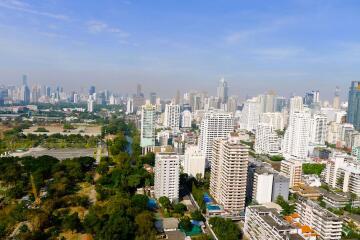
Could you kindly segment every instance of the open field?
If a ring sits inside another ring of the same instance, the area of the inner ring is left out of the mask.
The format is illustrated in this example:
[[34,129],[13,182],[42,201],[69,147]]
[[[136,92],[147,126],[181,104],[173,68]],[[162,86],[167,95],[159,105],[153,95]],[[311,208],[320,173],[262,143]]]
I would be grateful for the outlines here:
[[32,148],[25,152],[15,152],[10,155],[12,156],[23,157],[28,156],[39,157],[45,155],[47,155],[60,159],[60,160],[69,158],[86,157],[84,156],[94,157],[94,153],[95,149],[93,148],[79,148],[81,149],[75,148],[54,149],[49,149],[38,147],[36,148]]
[[[101,134],[101,126],[99,125],[77,124],[73,124],[74,129],[70,129],[64,130],[63,125],[61,124],[51,124],[49,125],[35,125],[31,127],[28,129],[24,129],[23,132],[26,135],[30,134],[39,135],[47,135],[60,134],[64,135],[79,134],[83,136],[100,136]],[[43,128],[47,130],[46,132],[37,132],[38,128]]]

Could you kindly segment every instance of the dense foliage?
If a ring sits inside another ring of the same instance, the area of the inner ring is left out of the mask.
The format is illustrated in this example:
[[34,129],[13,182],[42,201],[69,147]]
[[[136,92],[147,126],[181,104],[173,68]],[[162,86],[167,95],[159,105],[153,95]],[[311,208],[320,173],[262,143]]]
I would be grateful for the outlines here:
[[219,217],[213,217],[215,218],[210,218],[209,222],[218,239],[221,240],[236,240],[241,239],[241,232],[237,226],[232,220]]
[[303,175],[304,174],[314,174],[320,176],[321,172],[325,169],[325,164],[309,163],[304,163],[302,166]]

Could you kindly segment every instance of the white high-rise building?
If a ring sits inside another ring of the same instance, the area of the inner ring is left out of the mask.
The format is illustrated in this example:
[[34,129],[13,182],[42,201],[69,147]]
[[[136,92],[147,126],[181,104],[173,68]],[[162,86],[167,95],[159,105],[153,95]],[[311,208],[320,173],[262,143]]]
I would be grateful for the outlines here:
[[229,133],[233,131],[234,127],[234,119],[232,114],[219,110],[212,110],[205,112],[200,127],[199,146],[200,150],[204,153],[206,160],[211,164],[212,154],[212,148],[213,140],[217,138],[223,138],[227,137]]
[[155,165],[154,192],[157,199],[163,196],[168,197],[172,201],[177,201],[179,197],[179,186],[180,170],[179,168],[180,164],[179,155],[172,153],[157,153],[155,160]]
[[260,109],[260,105],[258,99],[256,98],[251,98],[253,99],[248,99],[244,104],[240,119],[240,128],[249,131],[254,131],[256,128],[259,122]]
[[93,112],[94,110],[94,103],[95,101],[92,96],[89,96],[87,103],[87,111],[89,112]]
[[184,173],[188,174],[190,176],[195,177],[199,174],[202,177],[204,177],[205,169],[205,163],[206,163],[204,154],[199,150],[198,146],[194,145],[188,145],[185,150],[183,168]]
[[177,129],[180,127],[180,106],[176,104],[174,104],[170,103],[172,104],[166,104],[165,108],[164,121],[164,126],[172,128]]
[[326,115],[320,114],[314,114],[314,115],[311,120],[310,125],[310,142],[313,144],[320,145],[324,145],[326,140],[327,126],[327,119]]
[[290,99],[290,114],[294,112],[299,112],[303,111],[304,108],[303,99],[301,96],[295,96]]
[[133,98],[128,98],[127,103],[127,107],[126,114],[130,114],[134,112],[134,103]]
[[213,157],[211,169],[210,184],[210,194],[213,196],[217,203],[221,204],[224,208],[224,210],[229,212],[233,215],[240,215],[245,209],[245,203],[247,179],[249,154],[249,150],[247,146],[240,143],[240,138],[236,136],[233,136],[227,139],[216,139],[213,143]]
[[255,134],[255,149],[256,153],[260,154],[277,155],[280,153],[280,140],[272,125],[267,123],[259,123]]
[[141,107],[141,140],[140,144],[142,148],[150,147],[155,145],[155,106],[150,104],[146,104]]
[[272,195],[273,181],[274,175],[268,171],[265,170],[261,168],[259,168],[255,170],[254,176],[253,191],[253,195],[252,199],[256,201],[259,204],[268,203],[272,201]]
[[181,115],[181,127],[184,128],[191,128],[192,124],[192,113],[188,110],[184,110]]
[[308,156],[309,135],[310,125],[310,115],[307,111],[297,112],[295,111],[290,114],[289,125],[285,133],[282,149],[283,155],[287,157],[292,157],[300,159],[306,159]]
[[273,112],[275,111],[276,103],[276,96],[274,92],[270,92],[267,94],[263,95],[259,95],[260,108],[260,112],[262,113]]
[[283,130],[285,125],[284,117],[284,113],[278,112],[269,112],[267,113],[262,113],[260,116],[260,123],[267,123],[271,125],[272,125],[274,130]]

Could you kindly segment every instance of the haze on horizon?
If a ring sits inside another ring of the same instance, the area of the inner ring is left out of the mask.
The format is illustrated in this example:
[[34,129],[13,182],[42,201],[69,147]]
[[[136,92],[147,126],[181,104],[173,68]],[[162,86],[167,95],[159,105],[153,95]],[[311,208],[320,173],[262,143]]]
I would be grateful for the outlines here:
[[137,83],[141,83],[145,92],[155,91],[164,96],[174,95],[177,88],[181,91],[193,89],[203,90],[214,93],[218,81],[222,76],[229,82],[230,94],[253,95],[274,89],[278,94],[288,96],[292,93],[301,94],[306,91],[320,89],[322,98],[331,99],[336,86],[340,86],[343,101],[347,93],[351,80],[360,80],[360,32],[356,23],[360,23],[360,2],[355,0],[342,1],[310,0],[271,1],[201,0],[196,1],[156,0],[119,0],[87,1],[0,0],[0,84],[20,84],[22,74],[27,74],[31,83],[62,85],[67,89],[78,88],[87,88],[91,85],[96,85],[98,89],[109,89],[123,93],[133,93]]

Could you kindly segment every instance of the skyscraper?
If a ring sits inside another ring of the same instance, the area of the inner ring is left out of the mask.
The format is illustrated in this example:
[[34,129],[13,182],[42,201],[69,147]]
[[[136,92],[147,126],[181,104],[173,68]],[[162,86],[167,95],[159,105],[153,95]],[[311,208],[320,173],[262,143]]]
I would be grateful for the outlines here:
[[360,130],[360,82],[354,80],[351,84],[350,91],[349,89],[348,103],[347,122],[353,124],[356,130]]
[[210,110],[204,114],[201,124],[200,128],[199,147],[204,154],[208,163],[211,163],[212,155],[212,148],[213,140],[217,138],[222,138],[227,137],[229,133],[233,131],[234,125],[234,119],[231,113],[226,112],[219,110]]
[[240,139],[236,136],[232,136],[227,139],[216,139],[213,143],[213,155],[210,179],[210,193],[219,204],[223,205],[225,211],[227,211],[234,215],[239,215],[245,210],[245,202],[249,154],[249,150],[247,146],[240,143]]
[[164,121],[164,126],[176,129],[179,129],[180,125],[180,106],[176,104],[172,104],[172,103],[170,104],[166,104],[165,108]]
[[255,131],[259,122],[260,110],[260,106],[259,102],[257,98],[251,98],[253,99],[248,99],[244,104],[240,119],[240,128],[249,131]]
[[155,105],[156,103],[157,94],[155,92],[151,92],[149,98],[150,96],[150,104]]
[[333,101],[333,108],[335,109],[339,109],[340,107],[341,102],[340,101],[340,89],[341,88],[337,87],[336,88]]
[[177,201],[179,196],[179,191],[180,169],[180,164],[179,155],[172,153],[157,153],[155,160],[155,165],[154,188],[155,198],[159,198],[163,196],[168,197],[172,201]]
[[219,82],[219,84],[217,88],[217,97],[219,98],[220,102],[220,103],[224,104],[227,103],[228,99],[228,85],[224,78],[222,78]]
[[89,90],[89,95],[93,95],[96,91],[95,86],[91,86]]
[[142,148],[150,147],[155,145],[155,106],[150,104],[146,104],[141,107],[141,140],[140,144]]
[[306,159],[308,155],[308,146],[310,138],[309,139],[310,121],[310,113],[305,111],[299,112],[297,111],[290,114],[289,125],[285,133],[282,150],[284,155],[288,157],[294,157],[300,159]]
[[21,95],[21,99],[20,99],[23,104],[29,104],[30,102],[30,90],[27,84],[27,76],[25,75],[23,75],[22,80],[23,85],[21,87],[20,91]]

